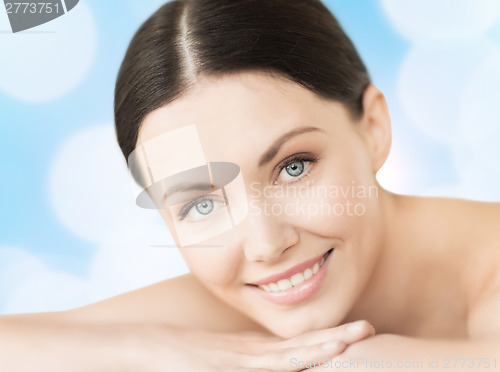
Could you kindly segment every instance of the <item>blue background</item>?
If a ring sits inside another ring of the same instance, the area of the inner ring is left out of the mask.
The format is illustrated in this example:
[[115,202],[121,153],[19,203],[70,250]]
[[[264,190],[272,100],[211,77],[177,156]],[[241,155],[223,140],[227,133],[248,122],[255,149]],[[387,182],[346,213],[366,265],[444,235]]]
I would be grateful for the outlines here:
[[[106,1],[88,0],[58,19],[36,28],[24,36],[10,33],[5,13],[0,15],[0,294],[0,313],[62,310],[81,305],[186,272],[187,268],[176,251],[151,247],[171,240],[157,215],[127,207],[125,213],[118,208],[130,202],[122,178],[126,171],[112,135],[114,82],[127,45],[136,29],[162,1]],[[416,5],[398,6],[389,1],[363,0],[331,0],[325,2],[337,17],[363,57],[374,82],[387,96],[393,124],[393,150],[379,177],[380,183],[391,191],[425,195],[446,195],[482,200],[500,200],[500,153],[497,149],[500,133],[498,115],[494,103],[499,102],[500,66],[497,49],[500,45],[500,12],[495,2],[456,1],[456,9],[444,9],[446,1],[421,2],[419,14],[414,13]],[[12,49],[13,38],[26,37],[23,46],[47,45],[47,50],[58,51],[50,39],[62,34],[67,40],[53,65],[50,59],[42,74],[57,74],[57,66],[75,66],[75,70],[63,71],[48,90],[36,79],[28,80],[26,69],[36,66],[37,54]],[[469,30],[463,24],[466,15],[477,10],[478,16]],[[13,88],[13,75],[24,84],[24,88]],[[104,149],[102,154],[93,150],[106,148],[107,143],[110,149],[109,160]],[[85,141],[100,132],[100,142]],[[87,61],[78,57],[78,52],[90,56]],[[104,212],[94,202],[104,203]],[[91,170],[106,165],[107,169]],[[131,233],[131,226],[140,226]]]

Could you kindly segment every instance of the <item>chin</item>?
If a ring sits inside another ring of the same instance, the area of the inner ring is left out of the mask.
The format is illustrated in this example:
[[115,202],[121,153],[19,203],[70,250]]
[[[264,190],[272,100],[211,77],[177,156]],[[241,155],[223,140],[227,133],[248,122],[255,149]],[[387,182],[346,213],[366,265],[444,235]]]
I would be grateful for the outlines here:
[[334,327],[340,324],[331,319],[327,319],[325,314],[323,318],[311,317],[305,321],[296,317],[290,317],[284,320],[285,316],[280,317],[279,323],[275,322],[271,324],[263,324],[263,326],[277,336],[283,338],[287,339],[295,337],[305,333]]

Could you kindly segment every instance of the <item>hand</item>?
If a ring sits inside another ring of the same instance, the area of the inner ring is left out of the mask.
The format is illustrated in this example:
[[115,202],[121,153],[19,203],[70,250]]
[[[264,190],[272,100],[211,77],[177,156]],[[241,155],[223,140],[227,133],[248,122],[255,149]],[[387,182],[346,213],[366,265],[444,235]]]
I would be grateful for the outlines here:
[[[358,372],[380,371],[382,369],[402,369],[427,371],[426,366],[423,361],[430,359],[433,351],[438,349],[437,343],[429,340],[424,341],[394,334],[380,334],[367,338],[350,346],[341,354],[336,356],[329,360],[324,360],[312,368],[307,369],[308,372],[329,370],[330,371],[341,371],[354,370]],[[419,354],[419,348],[427,343],[428,347],[424,353]],[[436,372],[436,368],[432,371]]]
[[147,351],[144,371],[201,371],[205,372],[226,371],[299,371],[304,369],[302,361],[319,361],[333,358],[341,353],[350,345],[374,335],[374,328],[365,320],[328,329],[313,331],[288,339],[283,340],[277,337],[255,332],[223,333],[189,330],[176,328],[160,329],[155,330],[154,345],[150,343]]

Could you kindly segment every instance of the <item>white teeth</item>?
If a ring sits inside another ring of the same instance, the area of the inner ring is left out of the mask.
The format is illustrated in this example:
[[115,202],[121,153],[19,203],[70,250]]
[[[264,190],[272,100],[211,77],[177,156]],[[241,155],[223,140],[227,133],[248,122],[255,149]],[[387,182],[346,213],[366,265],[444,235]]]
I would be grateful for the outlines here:
[[298,273],[294,275],[293,275],[290,280],[293,286],[296,286],[301,283],[304,282],[305,278],[305,277],[302,273]]
[[284,279],[277,282],[279,289],[283,291],[288,289],[292,287],[292,283],[288,279]]
[[272,283],[268,284],[268,285],[271,292],[276,292],[280,291],[280,290],[277,284],[275,283]]
[[312,269],[308,268],[304,271],[304,276],[305,280],[306,280],[310,279],[313,275]]
[[315,263],[312,268],[307,268],[301,273],[294,274],[290,278],[281,280],[276,283],[271,283],[264,285],[260,285],[258,286],[267,292],[276,292],[288,290],[294,286],[298,286],[305,281],[309,280],[312,276],[316,274],[325,261],[325,257],[323,256],[320,261]]

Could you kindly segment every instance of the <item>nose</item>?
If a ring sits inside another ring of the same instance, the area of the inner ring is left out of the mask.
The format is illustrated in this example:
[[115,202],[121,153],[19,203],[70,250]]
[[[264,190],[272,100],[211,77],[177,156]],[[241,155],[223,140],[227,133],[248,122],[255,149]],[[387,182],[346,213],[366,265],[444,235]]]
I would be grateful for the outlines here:
[[272,262],[278,260],[285,251],[296,244],[300,241],[300,235],[296,228],[286,220],[286,216],[269,214],[261,212],[257,215],[248,215],[243,227],[243,242],[242,242],[244,254],[248,261],[267,262]]

